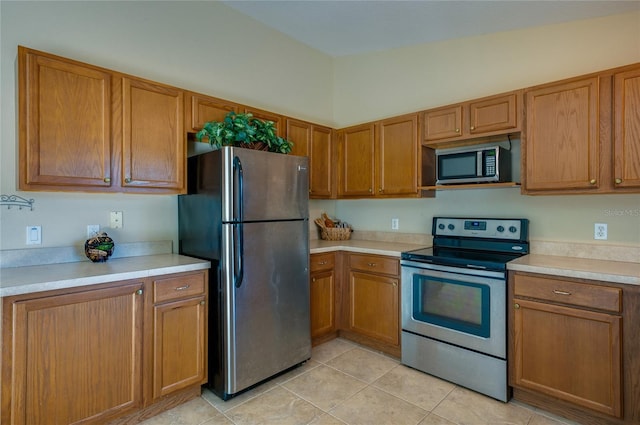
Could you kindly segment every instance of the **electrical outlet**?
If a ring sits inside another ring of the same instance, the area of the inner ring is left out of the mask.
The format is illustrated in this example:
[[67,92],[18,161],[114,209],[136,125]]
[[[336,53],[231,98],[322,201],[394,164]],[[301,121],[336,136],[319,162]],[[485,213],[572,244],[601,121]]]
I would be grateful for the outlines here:
[[113,229],[118,229],[123,227],[123,215],[122,211],[112,211],[110,214],[110,227]]
[[595,223],[594,228],[594,239],[599,240],[607,240],[607,224],[605,223]]
[[99,235],[100,231],[100,225],[87,225],[87,238],[91,238],[95,236]]
[[26,245],[40,245],[42,242],[41,226],[26,226]]
[[391,221],[391,229],[394,230],[398,230],[399,228],[399,219],[397,218],[392,218]]

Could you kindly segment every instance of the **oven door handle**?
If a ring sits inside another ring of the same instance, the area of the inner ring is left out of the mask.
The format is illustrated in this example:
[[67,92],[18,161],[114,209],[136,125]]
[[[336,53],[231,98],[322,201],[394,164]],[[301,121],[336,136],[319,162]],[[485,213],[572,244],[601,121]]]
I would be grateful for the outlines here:
[[467,264],[466,267],[469,268],[485,270],[487,269],[487,267],[479,265]]

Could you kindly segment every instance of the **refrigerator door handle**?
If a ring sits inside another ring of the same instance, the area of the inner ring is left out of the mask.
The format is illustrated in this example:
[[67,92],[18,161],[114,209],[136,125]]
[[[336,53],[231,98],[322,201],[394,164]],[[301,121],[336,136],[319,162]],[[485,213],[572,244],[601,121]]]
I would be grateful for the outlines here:
[[234,192],[237,188],[237,215],[235,215],[236,211],[234,211],[234,221],[236,222],[235,226],[237,230],[237,236],[238,250],[234,249],[234,262],[237,266],[236,268],[237,272],[234,275],[234,285],[237,289],[241,286],[243,278],[244,268],[244,236],[242,220],[243,220],[243,194],[243,173],[242,164],[239,157],[235,156],[233,162],[234,178],[237,172],[237,184],[234,184]]
[[243,206],[244,202],[243,177],[243,170],[241,161],[239,157],[235,156],[233,161],[234,179],[234,213],[233,222],[243,222]]

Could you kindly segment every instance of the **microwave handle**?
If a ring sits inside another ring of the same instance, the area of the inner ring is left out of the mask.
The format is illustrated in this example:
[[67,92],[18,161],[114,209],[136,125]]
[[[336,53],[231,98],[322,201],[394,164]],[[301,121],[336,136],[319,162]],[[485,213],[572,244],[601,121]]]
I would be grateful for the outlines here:
[[477,155],[476,162],[476,174],[479,178],[480,177],[484,176],[483,157],[483,152],[485,151],[480,150],[475,154]]

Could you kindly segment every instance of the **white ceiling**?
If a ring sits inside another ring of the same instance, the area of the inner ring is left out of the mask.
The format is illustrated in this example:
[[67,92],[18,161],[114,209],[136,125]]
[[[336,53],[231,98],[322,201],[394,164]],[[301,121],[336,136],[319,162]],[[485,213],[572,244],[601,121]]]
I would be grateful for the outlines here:
[[462,37],[474,36],[529,27],[586,19],[640,10],[640,0],[600,0],[596,1],[576,0],[548,0],[544,1],[516,0],[497,1],[479,0],[460,1],[456,0],[341,0],[225,0],[225,4],[303,43],[332,56],[343,56]]

